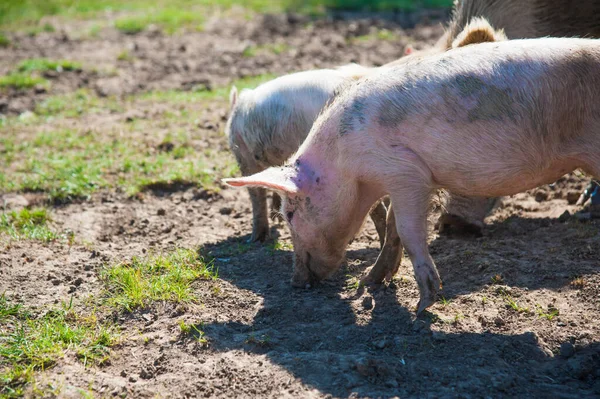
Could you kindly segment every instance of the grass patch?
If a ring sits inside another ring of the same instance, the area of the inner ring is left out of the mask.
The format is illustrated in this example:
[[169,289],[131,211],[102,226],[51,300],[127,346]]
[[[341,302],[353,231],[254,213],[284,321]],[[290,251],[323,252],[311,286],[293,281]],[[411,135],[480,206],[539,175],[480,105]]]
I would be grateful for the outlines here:
[[100,99],[85,89],[80,89],[75,92],[62,95],[57,95],[48,97],[42,102],[37,105],[35,112],[38,115],[44,116],[77,117],[85,113],[96,113],[108,111],[113,112],[120,112],[124,109],[114,98]]
[[1,32],[0,33],[0,47],[7,47],[11,44],[10,40],[6,37],[6,35]]
[[273,0],[248,0],[242,3],[237,0],[157,0],[153,1],[137,0],[124,1],[120,0],[5,0],[0,2],[0,26],[4,25],[13,28],[22,28],[28,25],[37,25],[44,16],[60,16],[64,18],[93,18],[107,11],[142,13],[139,17],[132,17],[135,21],[121,22],[121,26],[131,29],[137,29],[145,24],[154,23],[161,25],[169,31],[184,25],[201,22],[202,16],[214,9],[228,9],[235,5],[256,13],[277,13],[287,11],[294,11],[314,15],[322,14],[328,10],[369,11],[381,11],[414,10],[422,7],[435,8],[441,7],[448,8],[452,6],[452,0]]
[[199,159],[195,150],[188,143],[192,138],[193,132],[181,132],[182,138],[175,140],[175,149],[169,152],[158,151],[152,143],[121,137],[119,131],[113,133],[115,138],[111,140],[111,133],[104,132],[101,134],[86,130],[64,129],[40,133],[29,140],[16,140],[9,136],[0,137],[0,145],[4,146],[4,151],[0,151],[0,160],[6,165],[6,169],[0,171],[0,191],[9,192],[45,192],[51,202],[62,203],[80,199],[87,199],[96,191],[101,188],[119,187],[129,195],[133,195],[153,185],[165,185],[180,183],[185,185],[210,187],[215,184],[216,175],[215,171],[207,167],[203,159]]
[[518,313],[529,313],[529,308],[527,307],[520,306],[518,302],[513,298],[509,295],[504,295],[504,300],[506,304],[507,307]]
[[25,208],[19,211],[4,212],[0,214],[0,231],[8,235],[12,238],[17,240],[24,239],[37,240],[46,242],[54,240],[59,236],[49,228],[48,224],[51,220],[48,211],[43,208],[39,208],[30,210]]
[[121,61],[125,61],[130,62],[134,60],[134,57],[130,54],[128,50],[124,49],[126,50],[121,51],[117,56],[117,60]]
[[271,44],[257,46],[249,46],[243,51],[242,55],[247,58],[251,58],[257,56],[258,54],[271,53],[277,55],[279,55],[289,50],[291,48],[287,44],[283,43],[275,43]]
[[30,36],[36,36],[39,34],[44,32],[49,33],[55,32],[56,30],[54,26],[48,23],[46,23],[42,25],[35,25],[30,27],[26,29],[27,34]]
[[52,367],[63,357],[73,355],[85,365],[105,363],[109,356],[109,349],[116,341],[118,335],[115,328],[99,323],[95,315],[82,316],[74,311],[71,304],[65,304],[40,316],[34,316],[33,313],[2,295],[0,299],[0,321],[2,325],[0,332],[0,397],[7,398],[22,397],[28,384],[34,381],[34,372],[45,370]]
[[142,93],[138,98],[145,100],[156,101],[161,101],[173,103],[186,103],[212,100],[227,100],[232,86],[236,86],[238,90],[254,88],[261,84],[271,80],[278,76],[270,73],[256,76],[239,79],[235,81],[229,86],[215,88],[214,90],[209,91],[205,90],[199,91],[180,91],[174,90],[155,92]]
[[205,334],[202,330],[202,324],[197,325],[191,324],[187,324],[184,320],[180,320],[179,325],[180,330],[182,337],[189,337],[197,341],[200,345],[204,347],[208,346],[208,340],[205,336]]
[[75,62],[67,60],[52,60],[44,58],[36,58],[22,61],[18,64],[17,69],[20,72],[35,72],[56,71],[60,72],[65,71],[81,70],[82,67],[80,63]]
[[0,76],[0,88],[5,88],[24,89],[31,88],[37,85],[46,85],[50,82],[38,76],[33,76],[28,73],[12,73],[4,76]]
[[156,10],[145,15],[137,16],[125,17],[118,19],[115,23],[115,27],[119,30],[127,34],[135,34],[141,32],[150,24],[155,24],[162,28],[167,33],[172,34],[180,28],[185,27],[196,26],[197,29],[201,29],[201,25],[204,19],[203,13],[182,9],[166,8],[168,9]]
[[[198,104],[204,101],[227,101],[230,87],[222,87],[212,91],[194,92],[171,91],[146,93],[122,101],[114,98],[100,98],[85,90],[46,98],[35,110],[36,118],[7,118],[0,121],[3,126],[0,138],[0,192],[43,192],[51,202],[61,203],[88,198],[99,189],[117,188],[131,196],[143,191],[177,186],[184,187],[194,186],[218,190],[218,178],[232,176],[238,173],[238,168],[231,154],[213,148],[199,149],[195,144],[198,139],[198,128],[197,114],[179,104]],[[145,102],[164,102],[178,107],[171,107],[160,116],[152,119],[139,118],[125,119],[99,131],[82,126],[75,128],[62,128],[73,123],[63,123],[59,118],[76,118],[88,113],[123,113],[128,102],[137,108]],[[272,74],[243,79],[234,82],[241,89],[255,86],[272,78]],[[163,143],[156,143],[156,135],[143,135],[138,132],[157,130],[163,131]],[[39,129],[38,124],[49,123],[50,128]]]
[[536,306],[536,311],[538,315],[539,318],[544,318],[550,321],[551,321],[556,317],[560,315],[560,313],[558,309],[552,305],[548,306],[547,310],[544,310],[539,304],[537,305]]
[[134,257],[131,261],[119,263],[105,269],[101,275],[108,287],[107,300],[110,305],[128,311],[146,307],[151,301],[167,301],[179,303],[197,301],[190,285],[197,279],[217,279],[217,273],[212,266],[205,263],[194,250],[178,249],[168,254],[155,254],[142,257]]

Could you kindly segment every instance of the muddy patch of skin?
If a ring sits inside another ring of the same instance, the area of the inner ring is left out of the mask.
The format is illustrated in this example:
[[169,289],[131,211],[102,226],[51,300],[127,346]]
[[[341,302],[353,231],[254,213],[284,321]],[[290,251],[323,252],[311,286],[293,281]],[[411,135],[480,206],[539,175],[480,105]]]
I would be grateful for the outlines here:
[[500,121],[507,117],[513,122],[517,122],[517,117],[518,115],[515,109],[515,101],[509,90],[500,89],[494,86],[487,86],[485,91],[479,95],[478,102],[476,108],[470,111],[468,115],[468,118],[470,122],[490,120],[495,120]]
[[340,123],[339,135],[344,136],[350,132],[359,130],[366,122],[365,115],[365,111],[366,105],[363,99],[357,98],[350,105],[345,108],[341,118]]
[[402,86],[397,88],[397,94],[393,97],[383,99],[379,108],[378,119],[379,124],[383,127],[393,127],[397,126],[407,119],[412,113],[412,101],[406,94],[406,89]]
[[493,120],[502,120],[506,117],[515,123],[517,119],[517,114],[515,108],[515,100],[513,94],[509,89],[501,89],[496,86],[488,84],[481,79],[475,76],[457,76],[442,94],[446,102],[454,102],[453,93],[454,90],[461,98],[465,99],[475,97],[477,102],[476,106],[468,112],[467,118],[471,122]]

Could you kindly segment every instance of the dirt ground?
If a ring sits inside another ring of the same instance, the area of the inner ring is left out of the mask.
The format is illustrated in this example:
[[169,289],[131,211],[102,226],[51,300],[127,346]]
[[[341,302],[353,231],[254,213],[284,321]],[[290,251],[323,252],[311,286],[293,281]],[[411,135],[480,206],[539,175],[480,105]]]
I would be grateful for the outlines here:
[[[219,280],[195,282],[194,289],[201,302],[185,306],[159,302],[142,311],[104,315],[122,328],[123,336],[107,365],[87,368],[70,355],[37,377],[38,385],[47,382],[60,387],[60,397],[80,397],[83,389],[98,397],[438,397],[485,398],[508,397],[591,398],[600,396],[600,220],[588,220],[573,215],[582,208],[572,204],[588,180],[571,174],[555,184],[503,199],[489,217],[482,237],[440,236],[431,228],[431,251],[444,282],[443,298],[418,320],[413,312],[419,296],[409,260],[404,258],[397,278],[391,284],[372,290],[356,289],[356,282],[376,260],[379,244],[370,220],[349,249],[347,263],[330,279],[308,291],[291,288],[292,253],[288,246],[275,250],[272,243],[244,245],[251,232],[251,210],[247,192],[224,188],[215,194],[198,188],[168,187],[131,198],[116,190],[102,190],[89,200],[53,207],[54,228],[75,233],[75,245],[15,241],[0,252],[0,293],[39,309],[71,298],[80,302],[103,291],[97,272],[105,265],[146,253],[178,247],[196,248],[218,267]],[[241,77],[269,73],[276,74],[355,61],[365,65],[378,65],[399,58],[408,42],[420,49],[431,45],[443,33],[438,19],[424,20],[415,27],[404,29],[394,22],[368,19],[312,22],[293,16],[268,16],[247,20],[231,15],[214,17],[203,31],[167,37],[155,29],[128,36],[107,27],[99,38],[78,37],[86,22],[64,24],[57,32],[10,36],[17,46],[0,50],[0,75],[9,71],[21,59],[39,57],[68,58],[97,68],[47,76],[53,83],[51,93],[42,90],[12,91],[0,99],[0,113],[15,115],[31,109],[47,96],[87,87],[102,96],[135,94],[146,90],[216,88]],[[196,109],[212,126],[198,128],[197,138],[219,151],[228,151],[223,131],[227,104],[222,101]],[[108,126],[129,112],[140,112],[152,119],[153,103],[119,113],[107,112],[68,121],[75,125]],[[180,334],[179,320],[199,326],[206,333],[207,345]],[[394,32],[394,40],[351,38],[367,35],[376,26]],[[284,226],[275,224],[271,233],[286,245],[292,242]],[[4,200],[34,203],[36,196],[5,193]],[[281,43],[287,49],[278,55],[260,48],[271,43]],[[259,49],[254,57],[242,55],[251,46]],[[133,60],[116,60],[125,48]],[[559,315],[545,318],[556,309]]]

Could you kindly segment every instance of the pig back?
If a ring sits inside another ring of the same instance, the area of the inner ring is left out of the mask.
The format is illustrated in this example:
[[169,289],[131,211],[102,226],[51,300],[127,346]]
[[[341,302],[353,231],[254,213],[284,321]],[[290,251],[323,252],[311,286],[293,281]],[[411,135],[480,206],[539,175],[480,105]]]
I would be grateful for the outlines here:
[[[553,181],[569,171],[579,154],[588,150],[591,144],[599,142],[600,124],[600,41],[587,39],[535,39],[473,45],[423,60],[410,68],[399,67],[373,78],[362,93],[354,93],[353,102],[369,100],[368,119],[378,125],[377,133],[392,147],[408,147],[426,161],[439,181],[450,182],[445,187],[460,194],[469,195],[506,195]],[[361,126],[361,116],[352,120],[353,127]],[[523,177],[518,182],[510,181],[516,175]],[[453,181],[455,176],[469,177]],[[491,185],[488,181],[498,185],[498,191]]]

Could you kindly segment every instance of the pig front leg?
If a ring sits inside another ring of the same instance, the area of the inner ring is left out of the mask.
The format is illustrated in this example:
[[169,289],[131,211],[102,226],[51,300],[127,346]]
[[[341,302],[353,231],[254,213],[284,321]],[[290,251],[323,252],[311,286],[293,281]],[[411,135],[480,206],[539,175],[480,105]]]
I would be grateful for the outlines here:
[[272,194],[271,207],[271,217],[275,222],[276,218],[280,223],[284,221],[282,216],[280,212],[281,212],[281,198],[277,193],[273,192]]
[[376,262],[367,275],[362,280],[362,284],[369,285],[376,284],[380,284],[384,279],[391,280],[397,271],[401,262],[403,250],[402,243],[396,229],[395,215],[392,206],[388,204],[388,209],[386,223],[385,241]]
[[378,234],[380,244],[380,248],[383,248],[384,246],[386,234],[386,208],[381,200],[370,212],[370,216],[375,226],[376,230]]
[[416,165],[403,173],[401,172],[396,176],[401,176],[400,184],[389,191],[395,214],[396,225],[400,239],[406,250],[412,262],[416,280],[420,291],[420,298],[417,309],[417,315],[434,303],[436,299],[436,295],[441,286],[441,280],[434,262],[428,250],[427,239],[427,213],[432,191],[430,182],[425,179],[423,172],[428,171],[426,165]]
[[269,235],[269,228],[267,204],[266,190],[262,188],[250,188],[248,189],[250,196],[252,205],[253,217],[253,228],[252,235],[248,242],[255,242],[257,241],[264,242]]

